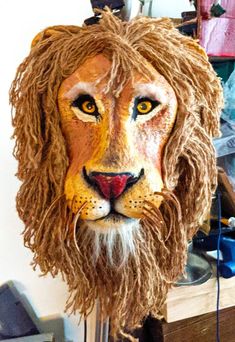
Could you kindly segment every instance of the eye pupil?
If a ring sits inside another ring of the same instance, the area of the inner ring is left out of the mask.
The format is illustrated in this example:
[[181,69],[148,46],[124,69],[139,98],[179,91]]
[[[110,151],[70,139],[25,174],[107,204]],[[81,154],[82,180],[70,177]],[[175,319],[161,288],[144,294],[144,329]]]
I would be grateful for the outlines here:
[[148,109],[147,104],[144,102],[140,104],[140,109],[144,111]]
[[93,108],[93,107],[92,103],[88,103],[87,105],[87,109],[89,109],[89,110]]

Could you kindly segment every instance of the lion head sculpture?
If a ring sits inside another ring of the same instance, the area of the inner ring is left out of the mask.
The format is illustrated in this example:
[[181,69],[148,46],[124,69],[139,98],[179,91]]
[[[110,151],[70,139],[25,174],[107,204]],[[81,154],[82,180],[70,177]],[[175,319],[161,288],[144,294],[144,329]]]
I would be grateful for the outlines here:
[[11,89],[11,102],[16,110],[13,120],[16,142],[14,153],[19,162],[18,176],[22,184],[17,196],[17,209],[25,225],[24,237],[25,243],[34,253],[34,265],[39,265],[44,275],[49,272],[54,276],[61,272],[68,283],[70,294],[67,307],[86,316],[91,312],[97,298],[99,300],[102,318],[111,317],[111,332],[114,337],[136,327],[150,313],[157,318],[169,288],[183,272],[187,253],[187,242],[197,230],[210,208],[211,198],[216,186],[216,173],[215,154],[210,138],[219,134],[218,119],[222,101],[220,84],[203,50],[191,38],[181,35],[173,26],[169,19],[153,19],[142,17],[124,23],[105,10],[99,23],[91,26],[55,26],[46,29],[34,38],[30,54],[19,67]]

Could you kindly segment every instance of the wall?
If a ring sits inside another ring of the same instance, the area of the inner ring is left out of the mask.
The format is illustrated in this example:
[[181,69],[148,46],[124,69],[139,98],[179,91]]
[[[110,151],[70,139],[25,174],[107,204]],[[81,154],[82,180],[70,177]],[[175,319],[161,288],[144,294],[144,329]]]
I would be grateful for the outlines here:
[[[194,7],[190,5],[190,4],[189,0],[153,0],[151,12],[153,17],[163,17],[180,18],[181,16],[181,12],[186,11],[190,11],[194,10]],[[146,1],[145,9],[145,13],[147,16],[148,1]]]
[[[38,317],[44,317],[43,326],[50,330],[54,319],[63,318],[60,323],[64,323],[65,335],[65,340],[79,342],[83,340],[83,325],[78,326],[79,316],[69,317],[63,313],[67,295],[66,286],[60,278],[53,279],[49,276],[39,277],[40,271],[33,272],[30,263],[32,259],[32,253],[23,246],[21,233],[23,226],[17,215],[15,208],[15,196],[20,184],[14,176],[17,167],[16,162],[12,156],[14,142],[9,138],[12,134],[10,108],[8,104],[8,91],[18,65],[28,53],[31,40],[38,32],[47,26],[59,24],[81,24],[84,19],[92,15],[89,0],[72,0],[68,1],[56,0],[42,0],[38,1],[26,0],[9,0],[0,2],[0,19],[1,41],[0,66],[0,106],[1,110],[0,139],[0,261],[0,285],[9,280],[13,280],[17,288],[27,299]],[[166,15],[177,16],[179,11],[175,3],[184,3],[187,8],[188,0],[174,1],[164,0],[164,6],[159,4],[158,15]],[[59,331],[60,338],[56,341],[64,341]],[[46,319],[50,323],[49,328]],[[57,325],[57,330],[61,328]]]

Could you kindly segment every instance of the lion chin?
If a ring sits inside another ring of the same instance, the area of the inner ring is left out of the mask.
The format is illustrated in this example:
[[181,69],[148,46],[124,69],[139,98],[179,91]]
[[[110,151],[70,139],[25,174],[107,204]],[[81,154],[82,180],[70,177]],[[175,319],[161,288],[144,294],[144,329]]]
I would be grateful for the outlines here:
[[125,263],[128,259],[130,255],[135,255],[135,243],[136,239],[141,239],[140,225],[140,219],[132,218],[127,217],[121,214],[115,213],[109,213],[106,217],[96,220],[85,220],[80,224],[87,230],[88,236],[89,234],[94,242],[93,254],[96,261],[99,256],[104,246],[107,252],[108,261],[112,264],[114,264],[113,256],[114,252],[115,246],[118,246],[119,251],[119,257],[121,261],[121,264]]

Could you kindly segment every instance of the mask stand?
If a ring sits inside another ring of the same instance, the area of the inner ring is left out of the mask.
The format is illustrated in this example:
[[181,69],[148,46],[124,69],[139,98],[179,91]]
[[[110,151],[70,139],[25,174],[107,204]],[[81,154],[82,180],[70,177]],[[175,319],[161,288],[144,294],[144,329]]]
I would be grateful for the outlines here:
[[109,319],[103,322],[99,320],[100,314],[100,308],[98,300],[92,312],[91,313],[87,318],[87,341],[85,342],[108,342],[109,328]]

